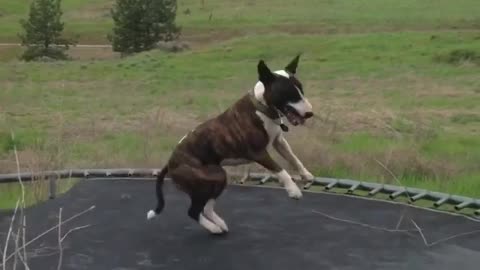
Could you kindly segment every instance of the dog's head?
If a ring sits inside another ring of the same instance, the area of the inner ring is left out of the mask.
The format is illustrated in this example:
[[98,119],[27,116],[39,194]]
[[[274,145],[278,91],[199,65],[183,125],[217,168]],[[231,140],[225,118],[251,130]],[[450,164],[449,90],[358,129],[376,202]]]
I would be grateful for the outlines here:
[[255,95],[269,106],[269,107],[274,108],[281,112],[288,120],[294,126],[305,123],[305,120],[313,116],[312,106],[305,96],[304,90],[301,82],[295,77],[299,61],[300,55],[298,55],[282,70],[272,72],[263,60],[260,60],[257,67],[258,71],[259,81],[255,87]]

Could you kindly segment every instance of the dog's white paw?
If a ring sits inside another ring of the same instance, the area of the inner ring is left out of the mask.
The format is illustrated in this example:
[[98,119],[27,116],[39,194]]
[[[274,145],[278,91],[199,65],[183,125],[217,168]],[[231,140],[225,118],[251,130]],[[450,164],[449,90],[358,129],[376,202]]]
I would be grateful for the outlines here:
[[150,210],[147,214],[147,220],[149,220],[155,217],[156,215],[155,211],[154,210]]
[[293,199],[298,199],[302,198],[303,195],[301,191],[296,184],[292,183],[292,184],[287,186],[286,189],[289,197]]
[[215,234],[223,234],[224,232],[219,226],[216,226],[212,227],[210,230],[209,228],[210,233]]
[[226,223],[224,223],[226,222],[222,220],[218,220],[214,223],[216,223],[216,225],[220,227],[223,232],[228,232],[229,230],[229,229]]
[[207,219],[202,213],[199,217],[199,221],[200,225],[209,231],[210,233],[215,234],[222,234],[223,232],[222,228],[221,228],[216,224]]

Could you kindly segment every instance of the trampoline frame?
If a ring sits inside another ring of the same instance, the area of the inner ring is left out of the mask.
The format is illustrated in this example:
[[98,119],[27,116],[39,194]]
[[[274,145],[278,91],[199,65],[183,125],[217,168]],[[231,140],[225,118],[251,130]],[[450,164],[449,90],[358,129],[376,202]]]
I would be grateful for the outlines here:
[[[473,209],[476,216],[480,216],[480,199],[476,199],[463,196],[449,194],[422,189],[388,184],[384,184],[346,179],[315,177],[313,181],[307,183],[303,188],[307,190],[314,186],[323,186],[325,191],[331,191],[335,188],[347,189],[346,193],[350,195],[355,195],[356,190],[368,192],[367,196],[372,197],[378,194],[386,194],[392,200],[402,197],[406,197],[409,203],[413,203],[421,199],[433,202],[433,207],[437,208],[443,205],[453,205],[454,211],[460,211],[466,209]],[[50,184],[50,198],[53,199],[56,195],[56,180],[76,178],[115,179],[123,178],[132,179],[138,178],[142,179],[155,178],[162,169],[154,168],[146,169],[120,168],[118,169],[78,169],[66,170],[46,171],[31,173],[25,173],[0,174],[0,184],[5,183],[14,183],[20,180],[27,182],[37,179],[47,179]],[[255,181],[259,184],[265,184],[269,181],[275,179],[275,176],[263,173],[248,173],[244,175],[234,174],[229,174],[230,177],[241,178],[238,183],[243,184],[247,181]]]

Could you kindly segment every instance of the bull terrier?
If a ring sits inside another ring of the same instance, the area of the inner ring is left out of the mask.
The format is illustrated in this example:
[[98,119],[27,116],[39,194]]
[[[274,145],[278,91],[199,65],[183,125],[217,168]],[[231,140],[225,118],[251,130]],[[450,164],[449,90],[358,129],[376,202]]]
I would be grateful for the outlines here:
[[302,178],[309,181],[313,180],[313,176],[304,166],[294,153],[283,135],[289,128],[284,124],[285,118],[292,126],[303,125],[308,118],[313,117],[312,106],[305,96],[303,86],[296,76],[300,55],[297,55],[284,69],[272,72],[262,59],[257,63],[258,81],[252,90],[247,93],[221,114],[202,123],[183,137],[173,151],[167,163],[157,176],[156,188],[157,204],[156,208],[147,212],[147,218],[151,219],[161,213],[165,204],[162,188],[165,176],[168,174],[177,188],[189,195],[191,202],[187,215],[213,234],[222,234],[229,231],[226,222],[214,211],[215,201],[220,196],[227,184],[227,177],[226,172],[222,166],[229,165],[238,165],[256,162],[272,173],[286,189],[288,196],[294,199],[299,199],[303,196],[301,191],[287,171],[273,160],[269,152],[275,149],[291,166],[297,170]]

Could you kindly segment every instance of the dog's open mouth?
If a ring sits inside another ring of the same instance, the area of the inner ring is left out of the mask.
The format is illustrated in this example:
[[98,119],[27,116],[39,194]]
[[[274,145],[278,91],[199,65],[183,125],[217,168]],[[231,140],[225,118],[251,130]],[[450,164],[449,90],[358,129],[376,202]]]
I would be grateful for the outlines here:
[[284,110],[284,114],[290,123],[295,126],[302,124],[302,126],[305,122],[305,119],[301,116],[299,114],[293,107],[287,105]]

